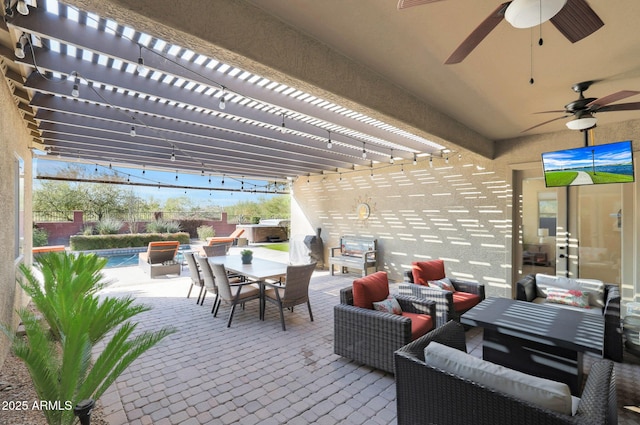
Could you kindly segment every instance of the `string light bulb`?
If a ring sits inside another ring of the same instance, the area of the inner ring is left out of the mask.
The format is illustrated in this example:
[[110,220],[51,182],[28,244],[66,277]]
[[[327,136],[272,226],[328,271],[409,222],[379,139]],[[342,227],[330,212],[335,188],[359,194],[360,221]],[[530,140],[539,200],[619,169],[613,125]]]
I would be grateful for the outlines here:
[[417,165],[417,156],[415,152],[413,155],[413,165]]
[[79,97],[79,88],[80,80],[78,75],[76,71],[75,73],[75,77],[72,92],[71,90],[71,95],[76,98]]
[[286,133],[287,129],[286,131],[285,119],[285,115],[286,114],[282,113],[282,120],[281,127],[280,129],[281,133]]
[[433,156],[430,156],[429,163],[430,168],[433,168]]
[[144,60],[142,56],[142,47],[141,45],[139,46],[140,52],[139,57],[137,63],[136,69],[138,73],[143,73],[145,70],[144,64]]
[[16,9],[20,14],[25,16],[29,15],[29,9],[25,1],[26,0],[20,0],[17,2]]
[[365,142],[363,142],[362,158],[365,159],[366,159],[367,155]]
[[171,156],[170,158],[171,162],[175,162],[176,161],[175,148],[172,144],[172,151]]
[[394,164],[395,160],[394,161],[393,150],[392,148],[391,151],[389,161],[390,164]]
[[135,126],[131,126],[130,132],[130,136],[133,137],[135,137],[137,133],[136,132]]
[[328,132],[327,149],[332,149],[333,146],[331,138],[331,133],[329,130]]
[[26,58],[25,57],[25,53],[24,49],[27,42],[27,38],[23,33],[19,38],[17,42],[16,41],[16,46],[14,52],[15,56],[20,59]]
[[219,100],[219,108],[220,110],[224,110],[226,107],[226,89],[223,85],[222,90],[222,94]]

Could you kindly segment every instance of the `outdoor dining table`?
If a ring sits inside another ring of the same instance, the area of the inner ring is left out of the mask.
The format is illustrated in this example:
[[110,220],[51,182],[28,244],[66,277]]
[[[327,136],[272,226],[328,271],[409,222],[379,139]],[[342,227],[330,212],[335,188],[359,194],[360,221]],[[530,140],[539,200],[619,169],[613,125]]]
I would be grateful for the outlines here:
[[224,256],[218,256],[208,257],[208,261],[213,264],[223,264],[227,270],[245,277],[256,281],[260,288],[260,319],[264,320],[264,314],[263,307],[264,303],[265,281],[268,279],[281,280],[279,279],[287,274],[287,264],[283,263],[254,257],[250,264],[244,264],[240,255],[226,255]]
[[243,264],[241,256],[237,255],[226,255],[224,256],[218,256],[208,257],[208,262],[215,264],[223,264],[226,269],[235,273],[257,281],[263,281],[267,279],[276,279],[286,275],[288,264],[275,261],[258,258],[253,258],[251,264]]

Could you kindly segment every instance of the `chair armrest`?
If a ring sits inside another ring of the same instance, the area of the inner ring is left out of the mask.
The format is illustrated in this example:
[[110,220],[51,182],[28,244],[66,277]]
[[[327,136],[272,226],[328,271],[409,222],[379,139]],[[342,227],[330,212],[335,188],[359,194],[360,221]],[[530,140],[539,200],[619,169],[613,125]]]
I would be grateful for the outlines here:
[[399,304],[403,312],[413,313],[420,314],[425,314],[431,316],[435,326],[435,322],[437,317],[436,312],[436,302],[431,300],[423,299],[412,296],[402,295],[398,294],[395,297]]
[[366,261],[375,261],[376,257],[376,250],[369,250],[364,252],[363,253],[363,259]]
[[470,293],[480,296],[480,299],[483,300],[485,299],[485,288],[484,284],[477,282],[469,281],[460,279],[450,278],[451,282],[456,290],[461,292]]
[[609,360],[599,360],[592,365],[588,375],[575,417],[579,417],[585,419],[589,419],[591,423],[610,424],[617,424],[617,410],[614,363]]
[[620,317],[621,309],[621,299],[619,287],[617,285],[607,284],[605,287],[605,305],[603,309],[603,314],[605,322],[605,339],[604,343],[605,357],[618,362],[622,362],[623,358],[623,349],[622,326]]
[[398,295],[410,296],[435,302],[436,314],[436,327],[444,325],[455,313],[453,302],[453,293],[449,291],[444,290],[411,283],[403,283],[398,284]]
[[266,289],[266,287],[276,288],[274,289],[281,288],[281,289],[283,288],[287,285],[286,284],[278,283],[274,282],[262,281],[262,283]]
[[331,247],[330,250],[331,253],[329,254],[333,257],[337,255],[335,255],[335,250],[341,250],[341,247]]
[[424,350],[429,343],[433,341],[455,348],[466,353],[466,338],[464,328],[460,323],[453,321],[449,321],[448,323],[427,333],[421,337],[399,349],[396,353],[414,357],[424,362]]
[[519,300],[531,302],[536,298],[537,291],[535,277],[534,275],[527,275],[516,283],[516,299]]
[[393,354],[395,350],[405,345],[411,341],[411,319],[403,316],[342,304],[334,305],[334,353],[389,372],[393,373]]
[[412,270],[408,270],[410,271],[405,271],[404,276],[405,280],[404,281],[408,283],[415,283],[413,278],[413,274]]

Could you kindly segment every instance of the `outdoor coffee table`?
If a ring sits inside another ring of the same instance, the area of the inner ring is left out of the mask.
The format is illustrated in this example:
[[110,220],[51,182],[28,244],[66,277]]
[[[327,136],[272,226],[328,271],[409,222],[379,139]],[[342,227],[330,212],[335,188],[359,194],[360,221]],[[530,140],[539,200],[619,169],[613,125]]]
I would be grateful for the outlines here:
[[583,353],[592,353],[602,358],[604,349],[604,320],[602,315],[551,305],[540,304],[503,298],[488,298],[461,316],[461,324],[484,327],[483,348],[483,358],[488,361],[530,374],[556,381],[567,383],[575,396],[580,394],[583,376]]

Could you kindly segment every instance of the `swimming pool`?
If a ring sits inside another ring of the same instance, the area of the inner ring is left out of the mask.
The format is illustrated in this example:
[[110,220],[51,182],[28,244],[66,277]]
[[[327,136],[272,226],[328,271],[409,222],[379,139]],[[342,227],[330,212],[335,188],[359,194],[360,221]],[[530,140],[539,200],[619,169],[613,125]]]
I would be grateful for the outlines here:
[[[105,268],[111,268],[137,266],[138,264],[138,253],[146,251],[146,248],[135,248],[131,249],[124,249],[102,250],[94,254],[107,259],[107,263]],[[191,249],[190,245],[181,245],[175,259],[180,263],[183,261],[183,252]]]

